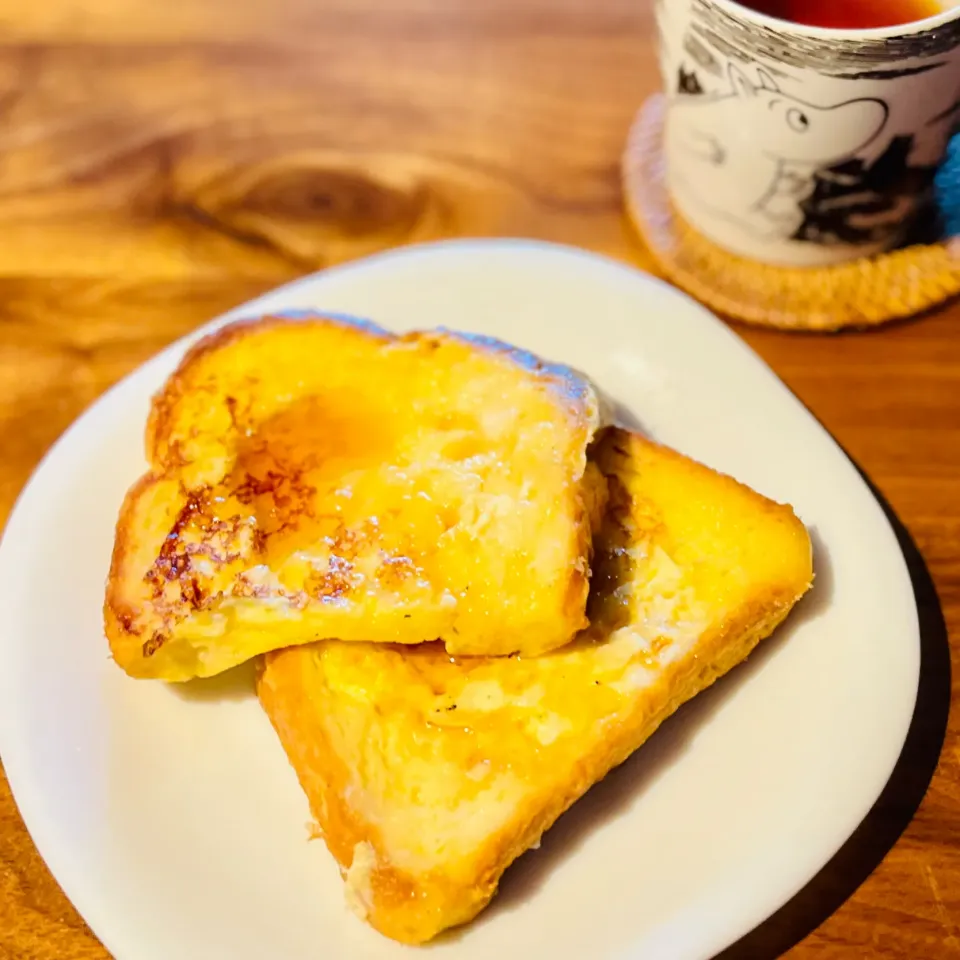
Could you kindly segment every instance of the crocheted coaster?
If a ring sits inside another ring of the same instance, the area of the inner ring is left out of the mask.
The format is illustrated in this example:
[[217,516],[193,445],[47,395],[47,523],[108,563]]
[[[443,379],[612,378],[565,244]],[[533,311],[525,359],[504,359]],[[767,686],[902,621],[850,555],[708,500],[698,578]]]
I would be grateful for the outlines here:
[[[665,103],[661,94],[646,100],[634,120],[622,160],[622,178],[626,207],[630,218],[663,274],[672,282],[719,313],[744,322],[783,329],[824,331],[874,326],[922,312],[960,293],[960,237],[945,237],[929,243],[915,243],[887,253],[827,267],[789,268],[767,265],[726,252],[692,228],[671,205],[666,189],[661,145]],[[945,208],[941,196],[946,192],[956,198],[960,167],[960,150],[955,145],[938,177],[939,219],[949,228],[956,224],[958,212]]]

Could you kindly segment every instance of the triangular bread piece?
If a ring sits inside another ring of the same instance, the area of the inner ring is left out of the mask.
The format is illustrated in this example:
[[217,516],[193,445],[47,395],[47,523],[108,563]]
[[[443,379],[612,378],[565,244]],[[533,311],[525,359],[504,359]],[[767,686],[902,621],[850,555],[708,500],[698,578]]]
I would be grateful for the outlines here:
[[675,709],[736,665],[781,622],[813,580],[808,532],[789,507],[776,504],[731,479],[638,436],[614,428],[599,441],[596,459],[610,482],[611,499],[597,547],[589,629],[571,645],[538,658],[450,658],[440,645],[406,648],[329,641],[267,655],[258,678],[258,693],[298,776],[329,849],[342,867],[351,905],[379,931],[402,942],[419,943],[475,916],[495,893],[501,874],[587,789],[637,749]]
[[116,662],[133,676],[181,680],[214,674],[268,650],[322,638],[409,643],[441,639],[452,654],[536,654],[565,644],[584,626],[592,539],[605,496],[605,485],[585,454],[600,421],[598,397],[583,376],[488,338],[438,331],[396,336],[367,323],[315,316],[269,318],[225,327],[192,349],[154,400],[146,437],[150,471],[130,490],[120,515],[105,604],[105,627]]

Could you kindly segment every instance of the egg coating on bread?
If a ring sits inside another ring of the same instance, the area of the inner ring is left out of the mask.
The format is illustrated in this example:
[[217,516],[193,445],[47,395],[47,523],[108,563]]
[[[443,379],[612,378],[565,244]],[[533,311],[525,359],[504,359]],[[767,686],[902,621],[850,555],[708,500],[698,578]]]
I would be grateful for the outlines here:
[[611,429],[598,442],[596,461],[610,485],[610,500],[598,538],[590,612],[592,623],[572,644],[538,657],[453,657],[439,644],[410,647],[325,641],[265,656],[258,680],[258,694],[291,761],[327,845],[342,868],[350,906],[380,932],[404,943],[421,943],[475,916],[492,899],[504,869],[539,839],[565,809],[642,744],[675,709],[736,665],[783,620],[812,582],[812,552],[807,531],[791,510],[677,453],[619,429]]
[[154,401],[146,435],[149,472],[131,489],[121,510],[105,603],[105,628],[115,660],[132,676],[179,680],[211,675],[271,649],[325,638],[413,644],[440,639],[452,654],[533,654],[564,645],[584,626],[592,538],[605,498],[605,481],[586,456],[600,417],[597,395],[583,376],[493,340],[443,331],[394,335],[368,324],[322,317],[269,318],[225,327],[191,350]]

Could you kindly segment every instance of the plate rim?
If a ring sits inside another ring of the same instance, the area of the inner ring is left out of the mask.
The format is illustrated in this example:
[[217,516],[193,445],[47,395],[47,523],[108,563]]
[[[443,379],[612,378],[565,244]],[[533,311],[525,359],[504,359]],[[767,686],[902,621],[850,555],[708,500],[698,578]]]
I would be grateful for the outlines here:
[[[505,250],[551,255],[586,261],[623,274],[633,282],[657,287],[667,297],[682,302],[687,310],[697,314],[698,322],[709,323],[733,348],[751,357],[771,388],[785,391],[856,475],[896,553],[903,582],[908,590],[912,617],[911,646],[910,707],[903,718],[896,738],[897,746],[876,790],[865,792],[861,811],[835,844],[826,844],[818,866],[793,885],[786,883],[775,907],[743,920],[735,933],[708,947],[720,952],[768,918],[796,895],[837,852],[873,807],[891,776],[904,747],[917,702],[920,674],[920,632],[917,598],[904,553],[888,516],[865,477],[870,477],[851,458],[829,430],[753,348],[727,324],[694,298],[662,279],[613,256],[562,243],[518,237],[452,238],[421,242],[384,250],[299,277],[273,288],[202,323],[157,351],[105,390],[77,416],[46,450],[16,497],[0,535],[0,598],[5,593],[3,572],[12,531],[16,534],[39,482],[51,462],[129,382],[180,356],[199,340],[233,321],[264,315],[261,303],[309,287],[330,277],[363,272],[392,261]],[[107,951],[123,960],[133,960],[129,943],[115,944],[125,952],[119,954],[112,944],[114,923],[102,916],[94,897],[88,902],[80,877],[63,878],[62,859],[36,804],[30,802],[37,785],[31,784],[26,762],[21,762],[16,736],[14,711],[9,698],[0,697],[0,758],[15,805],[35,847],[55,881]],[[6,631],[0,635],[0,653],[12,642]],[[278,309],[267,314],[296,314],[297,309]]]

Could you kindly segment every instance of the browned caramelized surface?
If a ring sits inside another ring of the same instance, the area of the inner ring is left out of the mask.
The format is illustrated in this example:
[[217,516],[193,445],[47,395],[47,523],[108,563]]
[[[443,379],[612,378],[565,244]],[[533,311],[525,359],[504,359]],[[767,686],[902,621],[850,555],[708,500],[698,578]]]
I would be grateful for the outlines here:
[[443,332],[396,337],[367,324],[339,320],[274,318],[227,328],[192,350],[154,402],[146,439],[154,468],[130,493],[122,511],[107,596],[106,623],[115,658],[130,673],[176,680],[217,672],[267,650],[324,637],[410,644],[441,639],[450,651],[472,654],[537,653],[566,643],[584,625],[591,540],[605,496],[605,483],[585,457],[600,415],[592,389],[576,374],[494,341]]
[[[237,304],[310,271],[403,244],[451,237],[507,234],[571,243],[656,272],[656,262],[625,226],[616,168],[630,120],[644,97],[660,87],[652,0],[494,0],[471,4],[437,0],[200,0],[177,4],[142,0],[0,0],[5,55],[0,72],[3,129],[0,380],[0,524],[46,449],[98,395],[165,345]],[[960,636],[960,304],[952,301],[914,322],[838,338],[738,330],[825,424],[887,497],[925,555],[951,637]],[[838,859],[816,888],[730,954],[771,958],[789,947],[789,960],[956,960],[960,931],[960,714],[955,705],[932,786],[908,829],[879,866],[842,905],[834,892],[852,889],[884,852]],[[0,784],[0,956],[5,960],[106,960],[108,954],[77,915],[36,851],[5,784]],[[873,812],[863,839],[898,835],[912,806],[895,793]],[[950,671],[944,666],[923,705],[923,750],[939,751],[937,724]],[[952,655],[955,702],[960,675],[960,643],[937,640],[943,660]],[[919,595],[922,618],[942,616],[932,589]],[[905,754],[906,770],[925,770],[926,752]]]
[[789,507],[774,504],[730,479],[635,436],[614,429],[600,441],[596,456],[615,493],[600,532],[591,600],[592,627],[571,644],[538,657],[451,657],[439,643],[411,647],[330,640],[269,654],[260,678],[260,695],[299,776],[329,848],[345,870],[350,903],[384,934],[406,942],[420,942],[475,915],[493,894],[502,871],[595,781],[639,746],[676,707],[739,662],[782,619],[811,583],[811,547],[808,535]]

